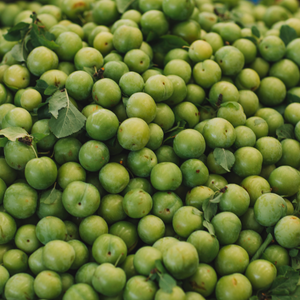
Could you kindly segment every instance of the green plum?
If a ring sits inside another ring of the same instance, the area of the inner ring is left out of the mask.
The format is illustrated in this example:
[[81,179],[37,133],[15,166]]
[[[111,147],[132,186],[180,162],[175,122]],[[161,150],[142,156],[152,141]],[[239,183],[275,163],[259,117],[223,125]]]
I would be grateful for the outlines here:
[[98,237],[93,244],[92,249],[92,254],[96,262],[100,264],[105,263],[109,263],[114,264],[118,261],[120,263],[121,263],[126,259],[127,253],[127,247],[125,243],[120,237],[112,235],[113,234],[103,234]]
[[264,259],[271,262],[272,263],[278,268],[282,266],[289,265],[290,261],[290,258],[286,249],[278,245],[269,245],[265,250],[262,255],[262,259]]
[[267,289],[269,288],[276,277],[277,273],[277,270],[275,266],[270,262],[266,260],[260,259],[251,262],[248,266],[246,270],[245,275],[251,283],[252,287],[254,290],[263,289]]
[[185,279],[193,275],[197,270],[199,263],[199,259],[198,254],[196,248],[192,244],[185,242],[178,242],[170,247],[168,250],[163,253],[163,262],[168,271],[172,274],[171,275],[180,280]]
[[231,244],[236,242],[239,236],[242,226],[242,224],[239,218],[234,214],[230,212],[222,212],[213,217],[213,218],[211,222],[215,229],[216,233],[216,235],[221,245],[226,245]]
[[20,182],[21,183],[15,183],[8,187],[4,196],[3,203],[5,209],[7,213],[16,218],[21,219],[25,219],[31,216],[35,213],[37,206],[38,195],[36,191],[31,187],[28,184]]
[[216,286],[217,280],[217,275],[215,270],[210,265],[206,264],[200,263],[195,273],[190,277],[185,280],[184,281],[184,286],[185,290],[190,291],[194,291],[200,294],[205,297],[206,297],[210,296],[213,292]]
[[239,49],[232,46],[225,46],[221,48],[215,53],[215,58],[221,69],[223,75],[227,75],[232,76],[237,75],[242,69],[244,65],[245,61],[244,55],[243,54]]
[[159,239],[163,237],[165,233],[165,225],[161,219],[159,217],[151,215],[147,215],[147,216],[142,217],[138,224],[137,228],[138,234],[141,239],[144,243],[152,245],[155,242]]
[[236,132],[235,134],[234,128],[231,123],[226,120],[222,118],[216,118],[209,120],[205,125],[203,131],[203,136],[206,142],[207,146],[208,146],[212,148],[228,148],[228,147],[232,146],[235,141],[236,137]]
[[[57,272],[65,272],[69,270],[72,264],[75,259],[75,251],[71,245],[64,241],[56,240],[52,240],[45,245],[42,252],[42,262],[47,269]],[[57,249],[61,250],[58,253]]]
[[125,221],[119,221],[110,226],[109,233],[120,237],[125,243],[128,249],[128,252],[131,252],[136,246],[138,242],[138,231],[136,225],[132,224],[131,222]]
[[5,286],[4,293],[6,299],[22,299],[34,300],[35,298],[34,283],[34,279],[31,275],[24,273],[18,273],[20,274],[16,274],[8,279]]
[[171,162],[162,162],[154,166],[151,172],[150,177],[151,183],[155,189],[162,191],[171,190],[175,190],[181,185],[182,181],[182,173],[178,166],[175,164]]
[[65,240],[67,235],[67,231],[66,226],[64,222],[58,218],[53,216],[49,216],[41,219],[37,224],[35,232],[38,239],[44,245],[51,241],[56,240]]
[[247,210],[250,204],[250,197],[248,193],[243,188],[238,185],[234,184],[228,184],[225,191],[220,198],[219,209],[222,211],[229,211],[237,215],[238,216],[242,216]]
[[245,230],[241,231],[238,239],[236,243],[238,245],[245,249],[251,258],[254,255],[261,245],[263,241],[260,235],[256,232],[252,230]]
[[252,287],[250,281],[243,275],[239,273],[235,273],[230,275],[224,276],[219,279],[216,286],[216,296],[217,300],[245,300],[250,298],[252,294]]
[[249,263],[249,256],[246,250],[240,246],[236,245],[228,245],[221,248],[216,258],[214,263],[215,267],[215,269],[220,276],[229,275],[235,273],[244,273]]
[[55,272],[47,270],[48,271],[43,271],[37,275],[34,281],[34,290],[37,296],[40,298],[52,299],[57,297],[61,294],[62,290],[62,284],[60,276]]
[[141,189],[136,188],[129,191],[125,194],[123,201],[123,208],[126,214],[130,217],[135,219],[135,218],[139,219],[145,216],[151,211],[153,203],[151,197],[148,193]]
[[287,197],[294,195],[299,190],[300,184],[300,176],[299,172],[295,169],[289,166],[281,166],[277,168],[276,168],[270,175],[268,180],[272,189],[272,192]]
[[2,233],[0,237],[0,245],[6,244],[7,243],[11,241],[14,237],[17,230],[17,226],[15,221],[8,213],[4,212],[0,212],[1,227],[1,231]]
[[180,236],[186,238],[194,231],[203,229],[203,216],[202,212],[195,208],[191,206],[186,206],[179,208],[175,213],[172,221],[173,227],[176,233]]
[[206,263],[210,263],[214,260],[217,255],[219,251],[219,242],[217,238],[209,233],[205,231],[201,230],[193,231],[186,241],[194,245],[198,253],[200,261]]
[[233,166],[232,171],[237,175],[241,177],[245,177],[253,175],[259,175],[261,171],[263,161],[263,157],[261,153],[256,149],[252,147],[244,147],[240,148],[234,153],[235,157],[235,162]]
[[150,300],[154,299],[156,293],[158,289],[158,288],[155,282],[147,279],[147,277],[141,275],[138,275],[131,277],[127,282],[124,290],[123,299],[126,300],[138,299],[143,300]]
[[91,215],[96,212],[99,207],[100,203],[100,195],[96,187],[91,184],[79,181],[72,181],[64,190],[62,196],[62,202],[65,208],[72,216],[79,217],[86,217]]
[[106,296],[113,297],[119,294],[125,286],[126,282],[126,275],[124,271],[120,268],[117,268],[113,265],[109,263],[104,263],[102,264],[96,268],[94,274],[92,278],[92,284],[95,290]]
[[162,255],[161,251],[153,247],[147,246],[146,246],[139,249],[134,256],[133,262],[134,266],[134,267],[139,274],[146,276],[148,276],[150,273],[155,267],[155,261],[158,260],[162,261]]
[[298,247],[298,246],[300,242],[300,221],[298,217],[294,216],[284,216],[276,225],[274,231],[275,238],[279,245],[285,248],[291,248]]
[[79,283],[72,285],[65,293],[63,297],[64,299],[65,300],[99,300],[99,294],[89,285],[85,283]]

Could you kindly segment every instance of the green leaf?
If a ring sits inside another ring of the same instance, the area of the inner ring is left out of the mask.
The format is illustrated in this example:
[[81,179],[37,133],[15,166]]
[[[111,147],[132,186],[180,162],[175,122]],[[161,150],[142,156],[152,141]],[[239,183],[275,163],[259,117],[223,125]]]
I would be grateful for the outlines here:
[[235,162],[235,158],[234,154],[230,151],[223,148],[215,148],[214,152],[213,150],[213,155],[217,164],[224,168],[227,172],[230,172],[230,170],[234,164]]
[[251,30],[252,34],[258,38],[260,38],[260,32],[256,26],[252,26]]
[[26,131],[26,130],[20,127],[10,127],[0,130],[0,135],[4,135],[7,139],[11,141],[15,141],[20,138],[22,138],[29,135]]
[[58,91],[58,88],[57,87],[53,85],[49,85],[46,89],[45,88],[44,95],[49,96],[53,94],[57,91]]
[[222,102],[223,96],[223,94],[219,94],[217,99],[211,99],[207,98],[207,101],[215,108],[219,108]]
[[293,139],[295,138],[294,133],[294,126],[290,124],[284,124],[277,128],[276,130],[276,134],[278,138],[278,140],[289,139]]
[[23,22],[21,22],[19,23],[8,30],[8,32],[4,35],[3,36],[5,40],[10,41],[20,41],[25,35],[28,30],[29,30],[30,24]]
[[300,300],[300,286],[297,286],[295,292],[291,293],[293,294],[287,295],[272,295],[272,300]]
[[195,208],[193,209],[192,210],[192,214],[199,216],[203,215],[202,214],[202,212]]
[[296,32],[295,29],[287,25],[282,25],[280,29],[280,37],[285,44],[286,45],[288,45],[290,42],[298,37]]
[[215,194],[213,199],[210,200],[210,202],[216,204],[220,203],[222,195],[223,195],[222,191],[221,193],[217,193]]
[[39,79],[40,80],[36,80],[36,86],[33,88],[36,89],[39,93],[44,94],[45,91],[48,87],[48,83],[47,85],[46,81]]
[[53,134],[58,138],[66,137],[81,130],[84,126],[85,124],[86,118],[69,100],[68,103],[66,107],[60,110],[57,119],[52,116],[49,122],[49,127]]
[[292,264],[291,265],[293,269],[298,270],[300,269],[300,259],[293,257],[292,256],[291,262],[292,260]]
[[162,263],[162,261],[158,259],[158,260],[155,261],[155,268],[161,273],[166,273],[166,270]]
[[151,31],[150,31],[147,36],[146,38],[146,42],[148,43],[156,39],[157,38],[157,34],[155,32]]
[[294,206],[294,214],[292,215],[299,216],[300,212],[300,199],[294,199],[292,202]]
[[219,106],[224,107],[235,108],[233,109],[238,110],[240,109],[240,105],[236,102],[225,102],[223,103]]
[[59,200],[62,196],[62,193],[59,191],[55,189],[55,188],[54,186],[50,193],[46,198],[41,199],[41,203],[50,205],[54,203]]
[[[289,265],[286,265],[278,267],[277,272],[277,276],[284,275],[288,275],[290,271],[291,272],[294,274],[295,274],[295,270],[293,270]],[[298,273],[297,271],[296,273]]]
[[269,235],[269,233],[273,235],[274,233],[274,226],[269,226],[271,227],[267,227],[266,231]]
[[296,290],[297,284],[299,280],[300,276],[299,277],[299,272],[293,269],[292,267],[288,266],[282,266],[278,268],[278,275],[274,281],[273,282],[269,291],[272,295],[288,295],[292,293]]
[[223,6],[214,7],[214,12],[217,16],[224,15],[227,11],[228,13],[228,7],[227,5],[223,5]]
[[34,47],[32,43],[31,38],[32,37],[28,36],[26,37],[24,43],[25,41],[25,49],[29,54],[34,48]]
[[173,131],[166,135],[166,137],[164,141],[163,140],[163,144],[167,144],[172,145],[173,141],[177,134],[181,132],[184,128],[179,127],[179,128],[174,131]]
[[166,53],[173,49],[177,48],[181,48],[184,46],[189,46],[189,44],[184,40],[180,37],[173,35],[164,35],[157,39],[156,42],[152,47],[154,51]]
[[211,202],[212,197],[208,198],[203,202],[202,209],[204,213],[204,219],[209,222],[217,212],[218,206],[217,204]]
[[248,299],[251,300],[259,300],[258,296],[254,295],[256,296],[252,296],[251,298]]
[[292,257],[296,257],[298,255],[299,251],[298,249],[291,249],[289,252],[289,256]]
[[281,104],[274,107],[272,108],[274,109],[282,115],[284,115],[284,112],[288,104],[286,103],[288,102],[285,102],[281,103]]
[[164,292],[168,293],[172,293],[174,286],[175,288],[177,284],[175,279],[168,274],[166,273],[165,273],[161,275],[159,279],[159,286]]
[[257,42],[257,41],[255,37],[251,36],[248,36],[244,37],[244,38],[249,40],[255,44],[256,46]]
[[110,139],[105,142],[106,145],[112,147],[114,147],[115,146],[117,142],[117,139],[118,138],[114,137]]
[[51,133],[35,133],[31,134],[31,135],[36,143],[37,143],[41,140],[49,135]]
[[165,132],[166,133],[172,132],[178,129],[184,129],[187,122],[182,120],[180,121],[179,122],[178,120],[177,125]]
[[235,18],[234,21],[240,28],[244,28],[245,26],[241,21],[241,20]]
[[[55,41],[56,40],[56,36],[52,33],[48,31],[46,31],[45,34],[45,38],[49,41]],[[59,45],[55,46],[57,47],[58,46],[59,48]]]
[[153,281],[160,279],[159,278],[158,274],[156,273],[151,273],[148,278]]
[[184,46],[189,46],[189,45],[185,40],[180,37],[173,35],[162,35],[159,40],[164,42],[169,46],[176,48],[180,48]]
[[37,25],[35,24],[34,23],[31,31],[30,33],[31,41],[31,42],[34,48],[41,46],[43,46],[39,39],[40,33]]
[[89,74],[94,80],[95,78],[94,79],[95,69],[91,67],[84,67],[83,70]]
[[[60,46],[53,41],[55,40],[50,40],[46,37],[49,37],[49,34],[46,34],[46,32],[43,28],[39,27],[38,26],[37,24],[33,24],[32,26],[32,30],[30,31],[31,41],[33,46],[35,47],[44,46],[48,48],[53,50],[59,48]],[[50,38],[52,36],[51,34]]]
[[289,92],[287,94],[287,101],[290,105],[290,103],[294,103],[295,102],[300,103],[300,97],[296,95]]
[[203,221],[203,225],[206,229],[207,227],[208,232],[212,235],[215,236],[215,230],[213,225],[209,222],[205,220]]
[[104,68],[101,68],[97,70],[96,68],[92,67],[84,67],[83,70],[89,74],[92,78],[94,82],[98,81],[100,79],[104,78],[103,74],[104,72]]
[[0,140],[0,147],[4,147],[6,144],[8,140],[6,137],[1,137]]
[[31,17],[33,21],[31,22],[34,23],[35,23],[37,19],[37,15],[36,12],[34,12],[30,15],[30,19]]
[[49,101],[49,111],[53,116],[56,120],[58,118],[59,112],[61,109],[66,107],[70,101],[66,89],[62,89],[64,90],[59,90],[55,92],[52,96]]
[[251,262],[260,258],[262,254],[270,243],[272,242],[273,238],[272,234],[270,232],[267,236],[266,240],[264,242],[256,252],[253,257],[252,256]]
[[24,46],[24,44],[18,43],[11,49],[11,54],[14,59],[19,62],[25,62],[27,58],[28,54]]
[[120,14],[124,13],[135,0],[116,0],[116,1],[117,8]]
[[39,120],[44,119],[50,119],[52,116],[49,111],[49,105],[47,101],[46,103],[42,103],[42,105],[38,108],[36,114],[37,112],[38,118]]

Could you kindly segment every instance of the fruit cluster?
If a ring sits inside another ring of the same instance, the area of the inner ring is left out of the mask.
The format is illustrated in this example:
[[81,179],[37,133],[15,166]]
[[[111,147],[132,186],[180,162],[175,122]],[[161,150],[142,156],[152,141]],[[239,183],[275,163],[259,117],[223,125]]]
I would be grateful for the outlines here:
[[206,299],[229,300],[257,300],[300,299],[300,218],[300,27],[300,10],[297,0],[264,0],[257,5],[241,0],[39,0],[39,2],[21,1],[10,4],[0,1],[0,143],[0,298],[7,300],[61,299],[66,300],[201,300]]

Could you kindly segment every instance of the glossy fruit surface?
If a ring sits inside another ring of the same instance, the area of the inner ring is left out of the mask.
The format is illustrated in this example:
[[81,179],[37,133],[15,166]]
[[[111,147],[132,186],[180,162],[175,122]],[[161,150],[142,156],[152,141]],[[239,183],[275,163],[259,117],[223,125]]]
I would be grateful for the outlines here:
[[194,291],[204,296],[205,297],[207,297],[212,294],[216,286],[217,280],[217,275],[215,271],[211,266],[206,264],[200,263],[195,273],[190,277],[184,281],[184,287],[185,289],[190,291]]
[[197,269],[198,264],[199,260],[198,254],[195,247],[189,243],[183,242],[178,242],[169,248],[163,255],[163,261],[167,269],[175,278],[179,279],[183,279],[187,278],[193,274]]
[[170,300],[246,300],[254,298],[293,298],[300,289],[295,285],[300,244],[299,204],[300,200],[300,13],[298,0],[264,0],[258,4],[241,0],[137,0],[60,0],[14,1],[0,1],[0,300]]
[[216,296],[218,300],[225,300],[230,299],[234,300],[241,299],[245,300],[249,298],[252,293],[252,287],[250,282],[244,275],[237,273],[236,274],[228,275],[221,278],[218,282],[216,286]]
[[277,270],[275,266],[271,263],[265,260],[261,259],[251,262],[248,266],[245,275],[249,280],[251,283],[254,290],[256,290],[262,288],[267,288],[271,285],[275,278],[277,274]]

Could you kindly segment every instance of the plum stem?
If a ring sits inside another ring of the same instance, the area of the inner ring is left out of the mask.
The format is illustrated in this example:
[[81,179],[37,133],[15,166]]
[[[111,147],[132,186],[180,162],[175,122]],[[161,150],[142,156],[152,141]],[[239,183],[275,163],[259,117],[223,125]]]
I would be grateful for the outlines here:
[[120,260],[124,254],[122,253],[118,258],[115,264],[115,266],[116,268]]
[[37,152],[36,151],[33,145],[31,143],[31,148],[32,148],[35,154],[36,158],[38,158]]

